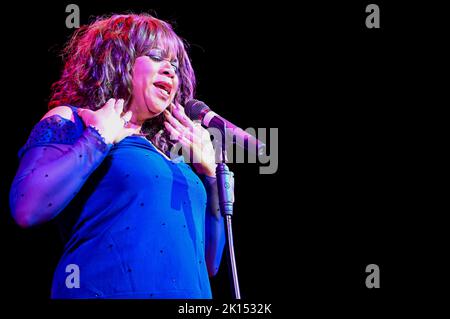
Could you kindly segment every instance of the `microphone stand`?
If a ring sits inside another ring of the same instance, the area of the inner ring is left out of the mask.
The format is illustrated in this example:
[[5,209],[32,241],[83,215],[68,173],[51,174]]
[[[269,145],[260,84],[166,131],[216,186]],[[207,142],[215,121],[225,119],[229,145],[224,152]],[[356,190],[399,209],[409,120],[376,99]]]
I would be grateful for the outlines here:
[[222,216],[225,220],[226,248],[228,269],[233,299],[241,299],[238,279],[234,249],[232,226],[232,221],[234,197],[234,174],[231,172],[226,164],[227,155],[225,141],[226,128],[224,124],[222,137],[221,158],[221,162],[216,165],[216,173],[220,208]]

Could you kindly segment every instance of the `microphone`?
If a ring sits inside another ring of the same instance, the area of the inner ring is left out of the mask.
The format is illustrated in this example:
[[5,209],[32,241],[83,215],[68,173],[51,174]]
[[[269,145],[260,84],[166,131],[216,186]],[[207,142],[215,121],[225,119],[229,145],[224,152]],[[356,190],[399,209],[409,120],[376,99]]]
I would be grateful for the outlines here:
[[228,138],[232,138],[233,143],[238,145],[244,149],[259,155],[264,155],[266,145],[255,137],[225,119],[214,112],[203,102],[195,99],[192,99],[185,104],[185,114],[192,120],[200,120],[203,126],[207,128],[213,127],[221,131],[222,134]]

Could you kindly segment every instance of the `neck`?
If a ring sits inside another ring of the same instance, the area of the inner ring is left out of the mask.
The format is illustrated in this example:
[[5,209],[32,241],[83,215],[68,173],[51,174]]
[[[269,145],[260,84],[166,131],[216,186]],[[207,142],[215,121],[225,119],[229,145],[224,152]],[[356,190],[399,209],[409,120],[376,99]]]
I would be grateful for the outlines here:
[[141,135],[142,124],[136,123],[137,122],[133,121],[133,118],[132,118],[127,125],[126,128],[132,131],[133,133],[134,134]]

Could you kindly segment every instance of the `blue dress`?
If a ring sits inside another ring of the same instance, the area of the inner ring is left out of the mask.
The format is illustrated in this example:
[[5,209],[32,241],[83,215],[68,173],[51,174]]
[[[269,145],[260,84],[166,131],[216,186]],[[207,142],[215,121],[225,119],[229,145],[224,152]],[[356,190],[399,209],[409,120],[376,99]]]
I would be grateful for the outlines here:
[[[212,298],[205,255],[208,244],[219,248],[215,259],[216,271],[220,262],[225,240],[223,233],[213,243],[207,243],[208,227],[223,228],[223,220],[218,212],[217,197],[214,193],[215,179],[204,176],[198,177],[180,157],[172,161],[165,157],[146,139],[140,136],[131,136],[114,145],[106,145],[93,127],[86,128],[75,111],[75,123],[57,116],[48,117],[36,125],[27,143],[19,152],[20,157],[27,153],[23,158],[11,190],[10,199],[12,210],[20,210],[21,205],[29,209],[34,205],[42,211],[49,210],[60,228],[65,242],[63,254],[55,270],[51,294],[53,298]],[[73,287],[66,282],[72,273],[73,265],[79,269],[79,287]],[[46,192],[46,187],[53,186],[59,184],[57,194]],[[31,187],[39,187],[39,195],[31,196],[37,192]]]

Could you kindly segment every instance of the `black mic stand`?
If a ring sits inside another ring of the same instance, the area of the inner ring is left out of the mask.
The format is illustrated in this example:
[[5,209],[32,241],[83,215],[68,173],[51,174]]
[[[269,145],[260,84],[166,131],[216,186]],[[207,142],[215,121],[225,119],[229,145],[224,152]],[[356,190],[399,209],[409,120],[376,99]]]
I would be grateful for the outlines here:
[[225,141],[226,128],[224,124],[221,145],[221,162],[216,165],[216,173],[220,207],[221,213],[225,221],[226,243],[227,262],[233,299],[241,299],[238,279],[235,256],[234,250],[232,226],[232,221],[234,197],[234,174],[231,172],[226,164],[227,157]]

